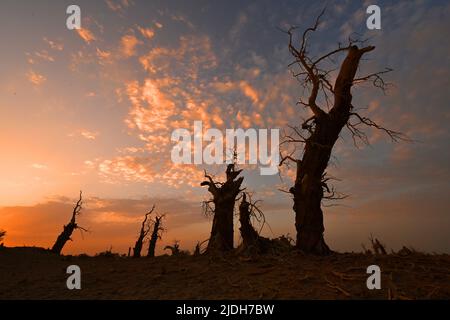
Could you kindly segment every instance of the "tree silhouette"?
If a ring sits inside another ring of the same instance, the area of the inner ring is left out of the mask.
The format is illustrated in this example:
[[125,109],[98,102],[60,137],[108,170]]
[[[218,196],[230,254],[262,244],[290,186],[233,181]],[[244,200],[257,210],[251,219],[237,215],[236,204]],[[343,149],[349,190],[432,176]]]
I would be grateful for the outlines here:
[[78,229],[82,231],[88,231],[76,224],[76,218],[80,215],[82,208],[82,191],[80,191],[79,200],[77,201],[73,210],[71,219],[68,224],[64,226],[63,230],[55,242],[51,250],[51,251],[55,253],[60,254],[67,241],[72,241],[71,237],[74,230]]
[[141,252],[143,245],[144,240],[150,230],[150,226],[148,222],[148,218],[150,214],[154,211],[155,207],[155,205],[153,205],[150,211],[145,214],[144,219],[142,222],[141,227],[138,238],[133,249],[133,258],[137,258],[141,257]]
[[[280,164],[292,162],[297,166],[295,182],[289,191],[293,195],[295,218],[295,224],[297,232],[296,246],[305,252],[324,255],[331,252],[324,240],[324,232],[323,215],[321,205],[322,199],[339,199],[343,198],[328,183],[330,179],[326,172],[331,153],[334,145],[344,127],[348,128],[355,143],[358,138],[368,144],[368,138],[359,126],[364,125],[381,130],[388,134],[393,141],[404,138],[401,133],[384,128],[368,118],[360,115],[352,103],[351,89],[356,84],[372,81],[373,85],[385,90],[387,85],[382,78],[382,74],[389,72],[391,69],[363,76],[355,76],[362,56],[374,50],[375,46],[357,46],[364,45],[364,41],[349,39],[347,47],[341,46],[314,59],[308,52],[308,37],[316,31],[324,11],[315,20],[314,26],[307,28],[299,39],[299,46],[294,45],[294,32],[297,27],[292,27],[286,32],[289,37],[288,49],[295,59],[289,66],[294,68],[293,75],[308,93],[308,98],[305,102],[302,98],[297,104],[303,106],[312,112],[312,116],[304,121],[299,127],[289,127],[292,131],[285,135],[281,145],[286,144],[295,148],[281,157]],[[345,53],[345,57],[338,70],[337,77],[333,86],[330,79],[332,72],[331,67],[322,65],[328,63],[340,53]],[[303,145],[301,158],[295,156],[299,144]],[[319,98],[324,106],[319,106]],[[328,108],[327,112],[324,107]]]
[[181,254],[184,254],[184,252],[180,250],[179,244],[179,240],[175,240],[173,245],[168,245],[164,247],[164,250],[170,250],[172,256],[177,256]]
[[3,240],[6,234],[6,231],[2,230],[0,230],[0,241],[4,241]]
[[162,225],[162,220],[164,216],[165,215],[157,215],[154,220],[153,223],[153,230],[150,238],[148,252],[147,257],[153,257],[155,256],[155,252],[156,244],[158,239],[161,239],[161,233],[164,229]]
[[[208,201],[204,202],[206,212],[210,211],[214,214],[211,233],[206,252],[217,251],[225,251],[233,249],[233,215],[236,198],[242,190],[240,188],[244,178],[242,177],[237,178],[242,171],[242,170],[235,170],[235,164],[227,164],[226,175],[226,180],[224,183],[220,182],[215,182],[205,171],[205,177],[209,180],[201,182],[201,186],[208,186],[208,190],[212,195],[212,199]],[[214,208],[210,208],[210,203],[214,203]]]
[[256,201],[252,202],[250,195],[244,192],[242,195],[242,199],[239,208],[240,233],[242,238],[242,243],[239,249],[241,252],[262,253],[266,252],[270,246],[271,240],[260,236],[259,232],[255,230],[251,222],[251,217],[254,217],[264,225],[265,221],[264,215],[258,207],[257,208]]

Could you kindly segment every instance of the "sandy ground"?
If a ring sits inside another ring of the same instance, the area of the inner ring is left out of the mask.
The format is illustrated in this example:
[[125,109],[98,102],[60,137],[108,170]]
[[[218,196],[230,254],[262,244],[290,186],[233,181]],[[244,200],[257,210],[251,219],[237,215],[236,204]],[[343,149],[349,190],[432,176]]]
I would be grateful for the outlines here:
[[[113,257],[58,256],[36,248],[0,248],[0,299],[450,299],[450,255],[428,255],[415,253],[405,256],[391,254],[382,256],[351,253],[334,255],[326,257],[307,256],[294,251],[276,255],[268,255],[249,258],[230,254],[223,256],[163,256],[137,259]],[[82,290],[68,290],[66,286],[66,268],[73,263],[81,267]],[[373,264],[380,266],[382,273],[381,290],[368,290],[366,284],[367,276],[366,267]]]

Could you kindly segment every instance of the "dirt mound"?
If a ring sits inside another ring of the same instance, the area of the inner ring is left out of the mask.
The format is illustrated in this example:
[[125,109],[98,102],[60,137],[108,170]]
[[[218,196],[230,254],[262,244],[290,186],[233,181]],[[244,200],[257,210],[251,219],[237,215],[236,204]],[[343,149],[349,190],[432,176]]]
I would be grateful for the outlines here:
[[[58,256],[40,248],[1,248],[0,253],[0,299],[7,299],[450,299],[450,255],[429,255],[412,252],[406,254],[373,255],[350,253],[341,254],[337,253],[325,257],[309,256],[293,251],[289,251],[278,255],[272,254],[249,257],[238,256],[232,253],[222,256],[164,256],[135,259],[111,255],[93,257],[85,256]],[[80,266],[82,290],[70,290],[66,289],[67,267],[73,264]],[[368,290],[366,284],[367,277],[366,268],[374,264],[381,267],[381,290]]]

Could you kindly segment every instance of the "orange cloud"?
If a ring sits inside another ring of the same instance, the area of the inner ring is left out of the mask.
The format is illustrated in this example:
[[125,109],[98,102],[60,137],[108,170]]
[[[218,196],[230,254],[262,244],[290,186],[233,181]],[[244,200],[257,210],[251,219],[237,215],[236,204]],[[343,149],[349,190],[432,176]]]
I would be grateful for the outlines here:
[[138,27],[138,29],[145,38],[149,39],[154,38],[152,37],[156,34],[155,33],[152,29],[148,28]]
[[73,133],[68,134],[69,138],[70,137],[80,136],[88,140],[95,140],[99,134],[98,132],[94,132],[84,129],[80,129]]
[[106,3],[109,9],[116,12],[118,11],[120,12],[132,5],[134,3],[130,0],[120,0],[116,1],[112,0],[106,0]]
[[256,104],[260,101],[259,100],[258,94],[254,88],[245,81],[241,81],[240,83],[240,87],[245,96],[246,96],[251,99],[254,104]]
[[26,75],[29,81],[35,85],[40,85],[44,82],[46,81],[46,77],[35,72],[31,70],[30,70]]
[[121,50],[122,54],[126,57],[130,57],[135,55],[136,53],[136,49],[135,51],[136,46],[142,43],[141,41],[137,39],[134,35],[126,35],[121,38]]
[[56,60],[51,56],[50,55],[47,50],[42,50],[38,52],[35,52],[35,56],[36,56],[41,59],[46,61],[53,62]]
[[81,28],[76,30],[78,34],[85,42],[89,44],[91,42],[96,40],[96,39],[92,32],[89,30],[85,28]]
[[62,51],[64,47],[64,45],[62,43],[50,40],[48,38],[44,37],[43,40],[49,45],[51,49],[59,51]]
[[112,61],[112,56],[111,52],[105,50],[105,51],[102,50],[98,48],[96,50],[97,57],[99,58],[100,62],[100,64],[109,63],[113,62]]
[[48,166],[44,164],[36,163],[35,163],[31,165],[32,168],[40,170],[44,170],[48,169]]
[[95,140],[98,135],[98,133],[96,132],[91,132],[87,130],[82,130],[80,134],[85,138],[89,140]]

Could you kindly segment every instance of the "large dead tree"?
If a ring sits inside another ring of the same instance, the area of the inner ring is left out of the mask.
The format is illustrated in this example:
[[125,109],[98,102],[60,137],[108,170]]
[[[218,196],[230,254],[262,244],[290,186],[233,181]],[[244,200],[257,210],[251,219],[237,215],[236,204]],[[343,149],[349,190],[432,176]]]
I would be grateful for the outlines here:
[[76,218],[80,215],[82,208],[82,191],[80,191],[79,198],[74,207],[73,210],[71,219],[69,223],[63,227],[63,231],[61,233],[58,237],[51,250],[51,251],[55,253],[60,254],[67,241],[72,241],[71,237],[74,230],[78,229],[82,231],[88,231],[76,224]]
[[242,190],[240,188],[244,178],[242,177],[237,178],[242,171],[243,170],[235,170],[235,164],[228,164],[226,171],[226,179],[225,183],[213,181],[212,177],[205,173],[205,177],[209,180],[201,182],[201,186],[208,186],[208,191],[212,194],[212,199],[204,203],[206,208],[210,208],[209,204],[213,202],[214,208],[211,208],[213,215],[213,221],[211,233],[206,252],[217,251],[225,251],[233,249],[233,217],[236,198]]
[[[367,143],[368,139],[359,126],[364,125],[382,130],[394,141],[402,138],[400,133],[384,128],[368,118],[360,115],[352,103],[351,89],[356,84],[368,81],[372,81],[375,86],[385,90],[386,84],[380,76],[392,69],[362,76],[356,76],[361,57],[374,50],[375,46],[364,46],[364,41],[357,41],[350,39],[347,46],[339,46],[335,49],[315,58],[308,53],[308,37],[317,30],[323,11],[316,20],[314,26],[307,28],[294,44],[294,26],[285,32],[289,35],[289,43],[288,47],[295,60],[289,65],[294,68],[293,74],[308,93],[308,100],[299,100],[298,104],[310,110],[312,116],[307,119],[299,126],[290,127],[292,132],[286,134],[281,144],[286,143],[290,146],[301,144],[302,148],[301,157],[295,156],[297,149],[290,150],[286,155],[282,154],[280,164],[292,162],[297,166],[295,182],[293,187],[288,191],[293,195],[295,216],[295,224],[297,232],[296,246],[307,253],[326,254],[331,252],[324,240],[324,227],[321,203],[323,199],[336,199],[343,198],[328,185],[329,178],[326,171],[332,150],[344,127],[348,128],[354,140],[359,139]],[[333,63],[335,58],[341,54],[346,55],[338,69],[334,86],[330,80],[332,73],[329,63]]]
[[164,229],[162,225],[162,220],[164,216],[165,215],[157,215],[154,220],[152,224],[153,225],[153,229],[152,233],[150,237],[148,252],[147,257],[153,257],[155,256],[155,252],[156,244],[158,239],[161,239],[161,233]]
[[148,218],[154,210],[155,206],[153,205],[152,209],[148,212],[146,213],[143,221],[142,222],[140,231],[134,247],[133,250],[133,258],[137,258],[141,257],[141,252],[143,245],[144,240],[148,234],[150,230],[150,226],[148,222]]

